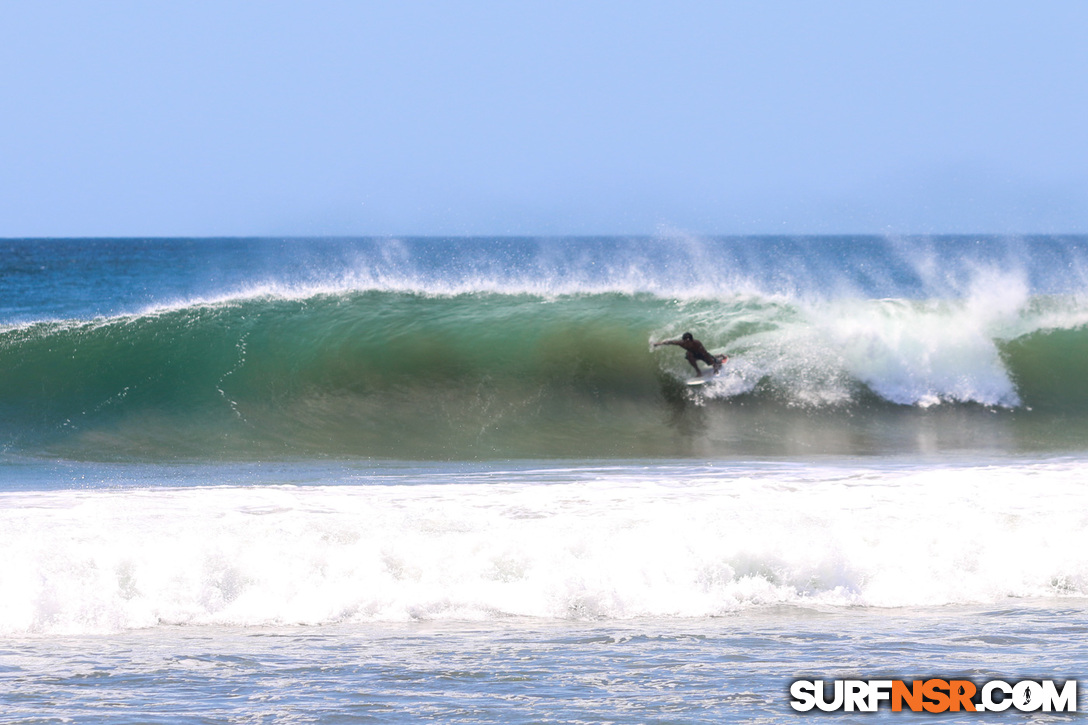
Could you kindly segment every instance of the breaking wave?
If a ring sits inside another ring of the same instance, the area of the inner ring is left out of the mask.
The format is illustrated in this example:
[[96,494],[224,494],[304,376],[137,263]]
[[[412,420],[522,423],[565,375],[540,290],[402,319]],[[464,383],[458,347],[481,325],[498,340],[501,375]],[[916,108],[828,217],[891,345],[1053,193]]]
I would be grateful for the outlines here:
[[[708,433],[707,416],[805,417],[875,415],[917,419],[920,411],[978,411],[1001,416],[1078,416],[1088,413],[1088,385],[1082,362],[1088,349],[1088,306],[1073,295],[1034,295],[1015,280],[979,277],[969,295],[945,299],[810,298],[753,292],[687,299],[618,291],[557,294],[475,291],[437,294],[398,289],[355,289],[247,294],[109,317],[22,323],[0,331],[0,435],[10,451],[50,450],[91,457],[193,458],[313,455],[448,459],[550,456],[582,457],[703,455],[740,450],[745,443]],[[691,372],[677,348],[650,346],[691,329],[712,351],[731,355],[723,376],[697,390],[683,384]]]

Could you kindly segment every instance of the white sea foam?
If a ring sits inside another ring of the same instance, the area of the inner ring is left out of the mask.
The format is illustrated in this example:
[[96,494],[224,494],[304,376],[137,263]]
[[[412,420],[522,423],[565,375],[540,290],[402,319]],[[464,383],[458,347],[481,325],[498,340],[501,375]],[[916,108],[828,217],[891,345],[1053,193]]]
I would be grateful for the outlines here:
[[970,294],[964,298],[927,300],[838,298],[795,301],[791,312],[757,316],[735,313],[725,320],[724,335],[744,324],[763,326],[762,330],[737,337],[728,351],[734,353],[731,384],[707,389],[710,394],[725,398],[751,389],[765,379],[798,404],[816,406],[841,404],[851,401],[858,381],[882,398],[897,404],[925,407],[944,402],[969,402],[998,407],[1017,407],[1022,403],[999,350],[999,343],[1041,329],[1078,327],[1086,322],[1086,309],[1070,299],[1041,311],[1031,309],[1033,301],[1021,276],[988,271],[974,278]]
[[1088,596],[1088,516],[1082,507],[1086,461],[1056,461],[998,466],[767,466],[619,468],[552,476],[547,484],[518,473],[490,475],[504,483],[242,487],[6,493],[0,500],[0,632],[7,634],[104,632],[172,624],[263,625],[423,619],[703,617],[770,605],[891,607],[1000,602],[1011,597]]

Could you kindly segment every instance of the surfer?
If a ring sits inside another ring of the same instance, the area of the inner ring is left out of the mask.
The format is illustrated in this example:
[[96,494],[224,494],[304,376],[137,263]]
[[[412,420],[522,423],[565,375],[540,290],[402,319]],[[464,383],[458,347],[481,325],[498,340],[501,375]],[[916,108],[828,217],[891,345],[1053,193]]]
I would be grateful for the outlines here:
[[723,362],[727,359],[726,355],[715,356],[709,353],[701,341],[695,339],[691,332],[685,332],[679,340],[670,340],[653,343],[654,348],[665,345],[676,345],[685,349],[686,353],[685,357],[695,370],[696,377],[701,377],[702,372],[696,362],[700,360],[712,366],[715,374],[719,372]]

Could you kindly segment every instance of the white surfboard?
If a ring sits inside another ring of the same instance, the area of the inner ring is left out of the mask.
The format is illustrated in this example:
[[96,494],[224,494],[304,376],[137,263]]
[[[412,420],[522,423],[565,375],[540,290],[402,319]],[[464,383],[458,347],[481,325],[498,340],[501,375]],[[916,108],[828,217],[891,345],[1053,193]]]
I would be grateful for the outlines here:
[[712,381],[721,377],[725,362],[729,359],[727,355],[719,355],[722,365],[716,373],[712,368],[705,370],[701,376],[692,378],[684,382],[690,386],[700,386]]

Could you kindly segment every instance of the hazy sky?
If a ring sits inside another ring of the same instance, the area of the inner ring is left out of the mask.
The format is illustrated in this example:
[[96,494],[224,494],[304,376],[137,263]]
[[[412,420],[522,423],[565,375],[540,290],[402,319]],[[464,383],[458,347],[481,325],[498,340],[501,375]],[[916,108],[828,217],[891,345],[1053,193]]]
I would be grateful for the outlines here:
[[702,2],[575,1],[204,2],[0,0],[0,236],[792,233],[1088,232],[1088,1]]

